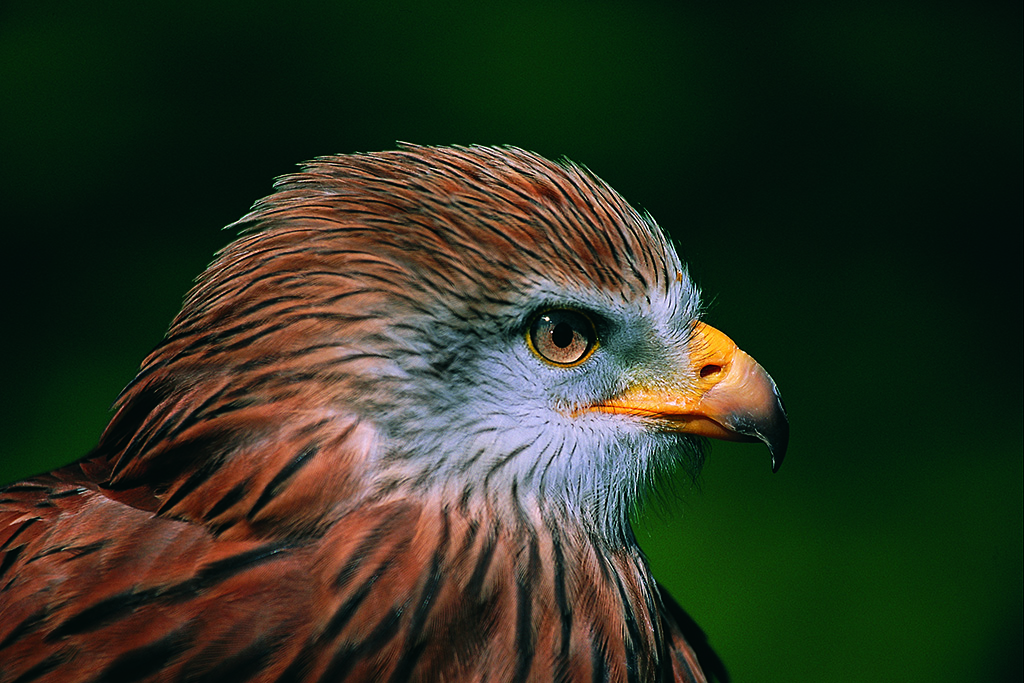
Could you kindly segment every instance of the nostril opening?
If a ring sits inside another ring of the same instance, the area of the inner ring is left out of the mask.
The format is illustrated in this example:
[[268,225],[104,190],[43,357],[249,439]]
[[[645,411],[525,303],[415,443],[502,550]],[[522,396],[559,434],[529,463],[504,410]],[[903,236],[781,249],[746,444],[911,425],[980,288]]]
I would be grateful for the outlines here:
[[709,364],[702,367],[699,373],[701,378],[708,378],[721,372],[722,368],[720,365]]

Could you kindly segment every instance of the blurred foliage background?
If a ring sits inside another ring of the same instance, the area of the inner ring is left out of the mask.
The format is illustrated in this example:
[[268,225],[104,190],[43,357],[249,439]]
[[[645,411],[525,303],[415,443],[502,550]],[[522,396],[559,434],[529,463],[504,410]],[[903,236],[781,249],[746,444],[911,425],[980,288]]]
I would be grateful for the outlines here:
[[1013,2],[712,3],[579,1],[483,2],[78,2],[7,0],[0,5],[0,178],[5,378],[0,396],[0,482],[72,461],[92,447],[109,416],[109,405],[168,325],[190,283],[231,235],[220,231],[298,162],[322,154],[393,148],[397,139],[423,143],[509,143],[585,163],[671,231],[712,305],[709,318],[769,369],[784,392],[792,422],[792,450],[777,476],[758,447],[716,444],[698,486],[679,481],[680,503],[644,514],[637,529],[657,574],[708,633],[736,682],[1021,680],[1022,616],[1022,9]]

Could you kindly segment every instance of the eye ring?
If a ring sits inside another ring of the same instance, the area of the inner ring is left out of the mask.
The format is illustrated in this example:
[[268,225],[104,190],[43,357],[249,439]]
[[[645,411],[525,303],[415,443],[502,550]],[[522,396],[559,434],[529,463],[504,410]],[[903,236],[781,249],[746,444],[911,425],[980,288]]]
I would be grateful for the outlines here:
[[589,358],[598,346],[597,337],[593,324],[589,317],[578,311],[567,309],[551,309],[536,316],[530,326],[526,336],[528,345],[533,353],[546,363],[560,367],[573,367],[582,363]]

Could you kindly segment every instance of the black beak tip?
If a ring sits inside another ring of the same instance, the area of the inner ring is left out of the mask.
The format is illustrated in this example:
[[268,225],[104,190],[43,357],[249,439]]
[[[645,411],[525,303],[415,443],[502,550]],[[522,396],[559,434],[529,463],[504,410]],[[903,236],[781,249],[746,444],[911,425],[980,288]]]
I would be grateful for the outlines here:
[[777,473],[785,457],[788,448],[790,427],[787,414],[781,396],[773,382],[772,386],[775,397],[775,404],[767,415],[762,416],[756,432],[757,436],[768,447],[772,460],[772,472]]
[[778,472],[781,466],[785,454],[785,450],[779,451],[772,451],[770,448],[772,459],[772,472],[773,474]]
[[762,439],[768,447],[772,458],[772,472],[777,473],[785,457],[788,448],[789,438],[789,421],[780,399],[777,417],[767,432],[760,435]]

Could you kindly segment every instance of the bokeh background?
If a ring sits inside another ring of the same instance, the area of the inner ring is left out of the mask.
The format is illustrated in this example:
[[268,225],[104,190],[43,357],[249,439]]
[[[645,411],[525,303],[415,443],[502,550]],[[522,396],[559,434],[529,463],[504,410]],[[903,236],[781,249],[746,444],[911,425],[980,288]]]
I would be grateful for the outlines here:
[[1020,681],[1022,636],[1022,12],[1020,2],[696,3],[533,0],[529,2],[137,2],[6,0],[0,4],[0,245],[3,284],[0,482],[75,460],[92,446],[108,418],[110,404],[165,329],[191,282],[230,235],[221,230],[299,161],[321,154],[394,148],[395,142],[512,144],[585,163],[670,230],[712,304],[708,319],[761,361],[782,388],[792,420],[792,446],[783,469],[771,476],[767,453],[752,446],[716,444],[697,487],[680,478],[678,504],[643,515],[637,530],[657,574],[708,633],[736,681]]

